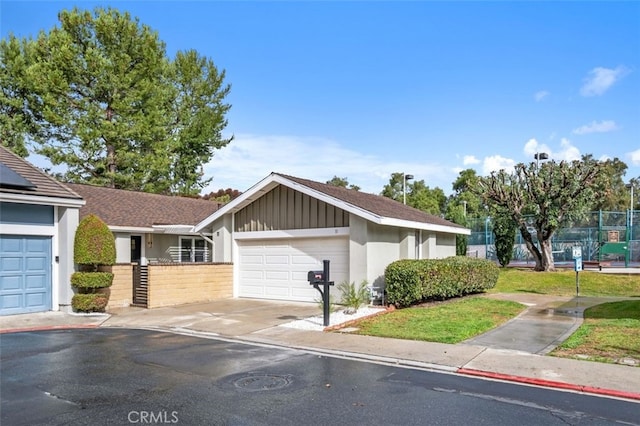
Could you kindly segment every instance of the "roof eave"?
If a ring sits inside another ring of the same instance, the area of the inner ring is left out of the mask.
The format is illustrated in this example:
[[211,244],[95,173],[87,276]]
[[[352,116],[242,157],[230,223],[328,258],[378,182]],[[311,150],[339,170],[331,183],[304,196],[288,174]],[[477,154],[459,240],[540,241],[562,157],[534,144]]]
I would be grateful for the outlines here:
[[0,201],[27,204],[48,205],[52,205],[62,207],[71,207],[80,208],[86,204],[85,200],[81,199],[59,197],[42,195],[32,195],[12,193],[4,193],[0,193]]

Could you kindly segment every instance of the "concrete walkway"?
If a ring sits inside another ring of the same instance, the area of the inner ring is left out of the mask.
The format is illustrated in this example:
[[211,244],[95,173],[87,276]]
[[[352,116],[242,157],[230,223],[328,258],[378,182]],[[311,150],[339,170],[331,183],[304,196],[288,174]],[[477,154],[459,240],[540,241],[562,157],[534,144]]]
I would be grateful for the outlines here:
[[108,315],[76,315],[57,312],[0,317],[0,332],[8,332],[75,327],[108,327],[141,328],[188,334],[208,338],[223,338],[255,344],[272,345],[355,359],[360,359],[387,364],[477,376],[630,399],[640,401],[640,367],[557,358],[544,355],[572,333],[581,324],[584,308],[608,301],[621,300],[614,298],[568,298],[523,294],[497,294],[489,297],[516,300],[530,307],[521,315],[493,331],[456,345],[362,336],[341,332],[306,331],[280,326],[292,321],[318,315],[320,310],[317,304],[263,301],[246,299],[234,299],[164,308],[144,309],[131,307],[115,309]]

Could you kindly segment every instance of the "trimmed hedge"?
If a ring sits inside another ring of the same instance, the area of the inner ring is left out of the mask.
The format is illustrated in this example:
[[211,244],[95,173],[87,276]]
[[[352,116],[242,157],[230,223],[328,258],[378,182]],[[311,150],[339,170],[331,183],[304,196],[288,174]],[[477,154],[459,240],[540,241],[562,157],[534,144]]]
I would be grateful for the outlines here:
[[460,296],[467,294],[481,292],[494,287],[497,282],[499,274],[499,267],[493,262],[488,260],[459,256],[442,259],[402,260],[391,263],[385,270],[385,277],[387,296],[387,300],[398,307],[403,307],[426,300],[442,300]]
[[111,287],[113,279],[113,274],[108,272],[74,272],[71,277],[71,285],[79,289],[93,289]]
[[76,231],[74,243],[74,262],[81,265],[114,265],[116,258],[115,240],[113,235],[106,224],[97,215],[88,215],[80,222]]
[[88,293],[84,294],[75,294],[72,299],[71,304],[75,312],[104,312],[105,309],[108,303],[108,298],[105,294],[99,293]]

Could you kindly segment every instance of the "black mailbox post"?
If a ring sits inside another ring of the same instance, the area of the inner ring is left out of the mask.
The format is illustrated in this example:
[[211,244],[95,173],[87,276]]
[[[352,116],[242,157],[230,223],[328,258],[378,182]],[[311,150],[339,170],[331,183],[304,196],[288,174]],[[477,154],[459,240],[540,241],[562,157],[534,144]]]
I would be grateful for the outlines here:
[[[323,271],[308,271],[308,280],[311,285],[320,292],[323,303],[323,324],[325,327],[329,325],[330,321],[330,299],[329,294],[330,292],[329,287],[334,285],[335,282],[329,281],[329,260],[323,260]],[[322,285],[322,290],[319,286]]]

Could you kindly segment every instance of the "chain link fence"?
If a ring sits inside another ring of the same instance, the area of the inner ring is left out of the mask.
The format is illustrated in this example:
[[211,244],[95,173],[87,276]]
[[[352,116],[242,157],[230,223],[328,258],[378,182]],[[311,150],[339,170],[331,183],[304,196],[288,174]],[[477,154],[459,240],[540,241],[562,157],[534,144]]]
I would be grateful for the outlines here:
[[[609,261],[614,263],[618,266],[638,266],[640,262],[640,211],[636,210],[632,212],[598,211],[588,213],[582,221],[574,223],[573,227],[565,227],[557,230],[551,240],[554,261],[559,264],[573,262],[572,255],[572,246],[582,246],[583,260],[588,261]],[[468,242],[468,256],[491,259],[497,261],[491,217],[470,219],[468,227],[472,230]],[[526,246],[518,229],[516,233],[512,262],[521,263],[535,263]],[[534,238],[534,242],[538,244],[536,232],[533,224],[534,216],[529,216],[529,230]]]

